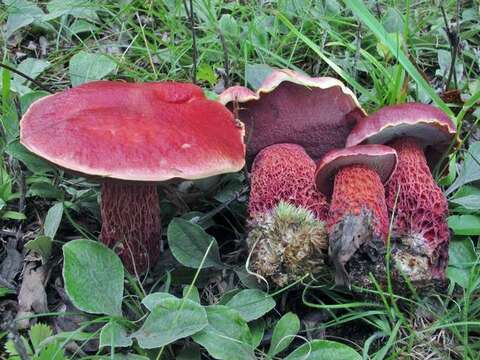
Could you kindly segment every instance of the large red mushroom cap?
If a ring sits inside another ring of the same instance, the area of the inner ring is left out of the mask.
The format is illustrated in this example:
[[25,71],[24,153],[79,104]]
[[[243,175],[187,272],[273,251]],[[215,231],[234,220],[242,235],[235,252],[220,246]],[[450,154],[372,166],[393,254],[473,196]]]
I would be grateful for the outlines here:
[[359,145],[341,149],[332,150],[325,155],[318,164],[315,175],[315,179],[317,190],[321,192],[326,196],[330,196],[333,190],[333,186],[335,175],[341,168],[353,165],[365,165],[369,168],[376,171],[383,183],[387,182],[397,166],[397,155],[395,150],[390,147],[382,145]]
[[244,156],[243,129],[226,108],[217,102],[206,99],[201,89],[194,85],[174,82],[152,83],[132,83],[105,81],[94,81],[38,100],[29,109],[21,121],[21,143],[34,153],[62,167],[82,174],[133,181],[163,181],[173,178],[196,179],[239,170],[244,166]]
[[441,110],[433,106],[419,103],[407,103],[383,107],[373,114],[359,121],[348,137],[346,142],[346,146],[352,146],[360,144],[387,144],[396,138],[405,137],[409,137],[416,138],[421,146],[432,148],[439,153],[443,153],[448,147],[456,133],[456,129],[455,125],[448,115]]
[[333,148],[343,148],[347,137],[358,118],[366,115],[352,91],[345,86],[341,81],[328,77],[319,77],[315,78],[290,70],[283,69],[273,71],[263,82],[256,92],[240,86],[234,86],[224,91],[219,97],[220,102],[234,109],[241,121],[245,123],[247,135],[247,155],[251,160],[259,151],[267,146],[280,143],[294,143],[303,146],[312,158],[318,159],[325,153]]
[[196,179],[239,170],[244,166],[245,146],[243,142],[244,131],[242,126],[224,106],[217,102],[206,99],[201,89],[195,85],[171,82],[136,84],[121,82],[98,81],[89,83],[43,98],[32,105],[20,122],[21,143],[34,153],[63,168],[83,175],[103,178],[101,205],[102,224],[101,237],[102,242],[116,249],[128,270],[132,272],[142,273],[150,266],[154,266],[160,256],[161,223],[158,193],[154,183],[175,178]]

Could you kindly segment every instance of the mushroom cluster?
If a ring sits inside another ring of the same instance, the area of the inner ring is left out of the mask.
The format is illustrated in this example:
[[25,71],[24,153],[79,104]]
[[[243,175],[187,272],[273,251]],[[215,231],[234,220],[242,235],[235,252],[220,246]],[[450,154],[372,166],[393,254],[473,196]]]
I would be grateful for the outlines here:
[[[435,165],[455,136],[455,126],[445,113],[430,105],[412,103],[385,107],[368,117],[352,92],[339,81],[331,78],[313,78],[288,70],[273,70],[255,92],[240,86],[231,87],[220,95],[220,101],[234,111],[246,127],[247,163],[251,165],[251,190],[249,204],[249,233],[247,239],[251,257],[250,268],[260,276],[282,285],[308,273],[315,275],[330,264],[334,269],[336,285],[371,286],[370,274],[382,282],[386,277],[385,257],[388,240],[392,248],[393,275],[400,284],[407,280],[420,288],[436,280],[444,280],[448,256],[449,233],[446,218],[448,209],[445,197],[430,173],[429,165]],[[285,213],[286,204],[290,204],[289,211],[306,210],[320,222],[314,226],[314,236],[305,230],[305,223],[311,224],[311,216],[279,216],[278,207]],[[301,256],[290,257],[290,248],[296,248]],[[297,246],[300,237],[305,247]],[[393,228],[389,229],[390,219],[393,219]]]

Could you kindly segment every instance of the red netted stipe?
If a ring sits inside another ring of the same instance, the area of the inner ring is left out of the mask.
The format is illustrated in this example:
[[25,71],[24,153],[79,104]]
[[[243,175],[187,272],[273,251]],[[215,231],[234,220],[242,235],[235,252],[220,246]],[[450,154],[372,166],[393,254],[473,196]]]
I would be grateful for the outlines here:
[[127,270],[132,273],[142,273],[156,264],[160,254],[161,230],[161,223],[158,193],[155,184],[132,183],[119,181],[105,181],[102,186],[101,213],[103,221],[101,232],[101,239],[104,244],[115,249],[121,258]]

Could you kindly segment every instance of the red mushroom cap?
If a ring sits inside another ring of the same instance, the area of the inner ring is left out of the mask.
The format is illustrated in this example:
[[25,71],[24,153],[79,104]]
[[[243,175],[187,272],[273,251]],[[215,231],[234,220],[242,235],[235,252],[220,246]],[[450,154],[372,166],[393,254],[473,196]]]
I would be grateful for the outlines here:
[[207,100],[199,87],[189,84],[172,82],[152,83],[131,83],[107,81],[95,81],[40,99],[33,104],[21,120],[21,143],[34,153],[62,167],[82,174],[134,181],[162,181],[174,178],[193,179],[202,178],[222,173],[238,171],[244,166],[245,146],[243,142],[243,129],[224,106],[215,101]]
[[384,183],[389,180],[397,165],[397,155],[395,150],[385,145],[360,145],[347,148],[332,150],[325,155],[318,164],[315,175],[315,179],[317,190],[321,192],[329,198],[333,190],[334,177],[341,168],[351,165],[365,165],[378,173],[382,182]]
[[270,145],[281,143],[294,143],[303,146],[312,158],[318,159],[331,149],[344,147],[346,138],[355,124],[357,117],[362,117],[366,115],[352,91],[345,86],[341,81],[328,77],[320,77],[314,78],[289,70],[273,70],[256,92],[240,86],[235,86],[227,89],[219,97],[219,101],[232,107],[239,103],[238,109],[239,119],[246,124],[247,138],[247,155],[251,159],[261,150]]
[[418,103],[403,104],[388,106],[382,108],[373,114],[359,121],[350,134],[347,139],[346,146],[352,146],[360,144],[385,144],[393,140],[398,137],[412,137],[420,140],[419,143],[425,147],[430,146],[434,148],[437,152],[443,153],[447,148],[456,133],[456,129],[455,125],[445,112],[439,109],[430,105]]

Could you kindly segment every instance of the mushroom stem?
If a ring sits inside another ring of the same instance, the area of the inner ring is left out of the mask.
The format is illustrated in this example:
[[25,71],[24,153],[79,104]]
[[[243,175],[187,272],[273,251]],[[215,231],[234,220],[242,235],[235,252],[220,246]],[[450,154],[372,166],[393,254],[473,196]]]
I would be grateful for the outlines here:
[[443,279],[445,275],[445,269],[448,259],[449,232],[447,222],[448,206],[447,201],[441,190],[434,180],[428,166],[423,149],[414,138],[405,137],[395,140],[389,145],[396,150],[399,158],[398,166],[386,188],[386,199],[389,212],[392,213],[398,191],[398,198],[395,213],[393,232],[406,245],[411,256],[418,257],[417,261],[409,261],[408,264],[421,264],[420,257],[427,257],[432,276],[438,279]]
[[329,253],[335,268],[335,281],[337,285],[346,285],[350,283],[345,265],[359,250],[371,244],[374,249],[379,243],[382,248],[388,236],[388,217],[383,184],[377,172],[364,165],[350,165],[339,170],[335,177],[332,199],[327,224],[329,239]]
[[127,270],[133,273],[143,273],[150,267],[154,266],[160,254],[161,228],[159,201],[157,190],[155,184],[147,184],[107,180],[102,185],[101,213],[102,219],[101,239],[104,244],[115,249],[121,258]]
[[251,252],[250,267],[255,273],[279,286],[284,286],[301,278],[307,274],[318,274],[326,269],[325,262],[327,255],[327,237],[324,220],[328,211],[328,204],[324,195],[315,190],[314,177],[316,164],[300,145],[292,144],[276,144],[264,148],[256,157],[252,166],[251,177],[251,188],[248,207],[249,215],[247,243]]

